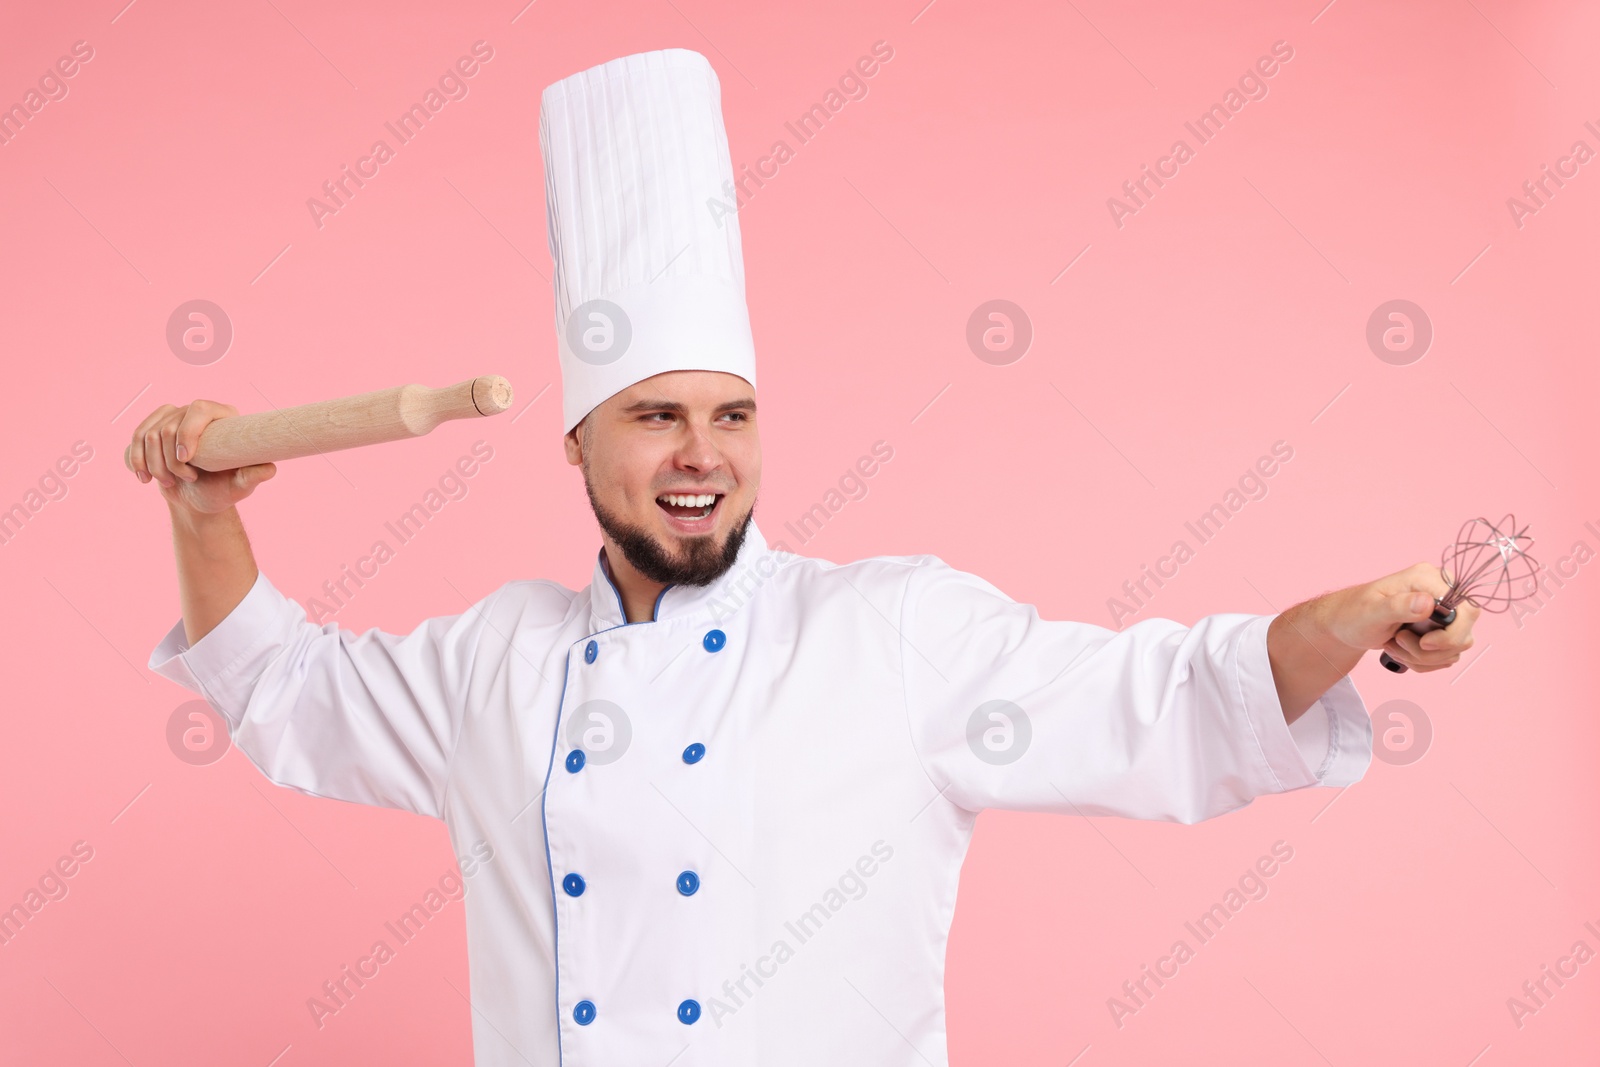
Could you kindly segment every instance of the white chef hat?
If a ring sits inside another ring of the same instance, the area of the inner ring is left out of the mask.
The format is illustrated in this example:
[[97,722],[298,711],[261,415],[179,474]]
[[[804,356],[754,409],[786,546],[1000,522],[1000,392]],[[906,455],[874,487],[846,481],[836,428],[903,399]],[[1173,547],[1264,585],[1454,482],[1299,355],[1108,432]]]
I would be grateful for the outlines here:
[[673,48],[623,56],[557,81],[543,90],[540,114],[540,144],[545,166],[549,247],[554,264],[554,308],[563,385],[563,431],[568,431],[596,406],[636,382],[671,370],[712,370],[736,374],[755,386],[754,348],[745,296],[740,233],[736,214],[711,208],[729,202],[733,171],[721,112],[719,80],[705,56],[692,50]]

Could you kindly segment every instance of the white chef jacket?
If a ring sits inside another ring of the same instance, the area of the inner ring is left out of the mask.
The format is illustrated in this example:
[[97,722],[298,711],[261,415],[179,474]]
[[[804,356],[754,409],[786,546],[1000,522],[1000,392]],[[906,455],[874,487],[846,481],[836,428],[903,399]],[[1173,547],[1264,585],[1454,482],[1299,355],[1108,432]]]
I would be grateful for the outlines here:
[[1357,782],[1370,764],[1372,732],[1365,704],[1346,676],[1292,725],[1286,725],[1266,653],[1267,616],[1217,613],[1190,626],[1152,617],[1121,630],[1040,618],[1036,609],[930,555],[876,557],[842,565],[772,549],[752,522],[734,567],[707,587],[667,586],[650,621],[630,624],[599,553],[590,585],[578,593],[548,580],[512,580],[459,615],[428,619],[407,635],[315,625],[261,574],[238,607],[191,648],[180,619],[149,657],[152,670],[203,695],[228,721],[233,742],[273,782],[310,794],[442,817],[460,856],[487,841],[494,857],[475,872],[465,901],[476,1065],[736,1067],[849,1063],[904,1067],[947,1064],[942,971],[960,869],[978,811],[995,808],[1197,822],[1240,808],[1259,795]]

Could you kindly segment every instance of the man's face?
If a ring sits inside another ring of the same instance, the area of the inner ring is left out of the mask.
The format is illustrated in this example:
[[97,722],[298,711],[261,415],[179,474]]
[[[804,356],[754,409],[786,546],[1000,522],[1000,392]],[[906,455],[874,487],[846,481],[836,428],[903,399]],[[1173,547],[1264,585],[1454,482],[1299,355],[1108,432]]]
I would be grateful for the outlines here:
[[736,558],[752,515],[760,480],[761,458],[753,388],[740,376],[716,371],[671,371],[641,381],[608,399],[565,436],[567,460],[582,467],[587,492],[602,530],[630,565],[648,580],[665,584],[707,585],[729,569]]

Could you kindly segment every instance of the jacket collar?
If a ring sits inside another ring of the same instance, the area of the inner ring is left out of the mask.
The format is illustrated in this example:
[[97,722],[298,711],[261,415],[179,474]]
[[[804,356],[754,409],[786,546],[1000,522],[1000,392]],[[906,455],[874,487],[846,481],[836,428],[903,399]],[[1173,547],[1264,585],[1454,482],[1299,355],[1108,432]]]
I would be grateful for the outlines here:
[[[723,619],[737,611],[749,598],[754,588],[775,571],[777,561],[765,558],[773,554],[753,518],[748,526],[735,563],[716,580],[706,586],[668,585],[656,598],[653,622],[702,616],[713,619]],[[603,546],[597,553],[589,591],[595,632],[627,624],[619,590],[606,571]]]

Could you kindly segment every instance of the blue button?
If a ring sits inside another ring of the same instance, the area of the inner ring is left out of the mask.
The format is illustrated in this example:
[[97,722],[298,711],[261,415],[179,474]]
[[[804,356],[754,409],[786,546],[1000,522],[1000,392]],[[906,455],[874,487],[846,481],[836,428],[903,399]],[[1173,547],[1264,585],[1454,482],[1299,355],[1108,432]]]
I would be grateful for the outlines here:
[[687,764],[693,764],[698,762],[704,755],[706,750],[704,744],[697,742],[686,747],[682,755],[683,761]]
[[569,873],[563,880],[563,888],[568,895],[574,897],[580,896],[584,892],[586,885],[585,880],[579,875],[575,873]]
[[699,876],[693,871],[685,870],[678,875],[676,886],[681,895],[688,896],[694,894],[700,886]]
[[580,749],[575,749],[566,757],[565,764],[567,771],[571,773],[575,773],[582,769],[586,761],[586,757],[584,751]]
[[716,653],[726,644],[726,635],[719,629],[711,629],[703,639],[703,647],[709,652]]
[[585,649],[584,656],[586,663],[593,663],[597,657],[598,653],[598,645],[594,640],[590,640],[587,644]]
[[[595,1005],[590,1000],[581,1000],[573,1007],[573,1018],[580,1025],[589,1025],[595,1017],[596,1011]],[[682,1010],[680,1005],[680,1016]]]
[[697,1001],[690,999],[685,999],[678,1007],[678,1015],[679,1021],[685,1024],[692,1024],[700,1017],[701,1009]]

